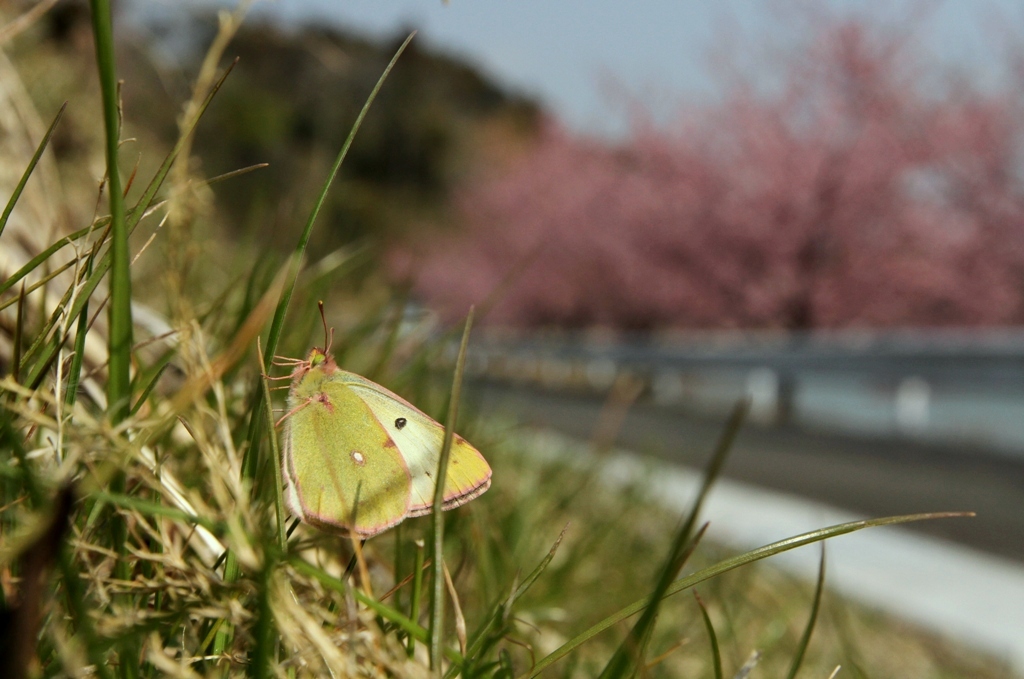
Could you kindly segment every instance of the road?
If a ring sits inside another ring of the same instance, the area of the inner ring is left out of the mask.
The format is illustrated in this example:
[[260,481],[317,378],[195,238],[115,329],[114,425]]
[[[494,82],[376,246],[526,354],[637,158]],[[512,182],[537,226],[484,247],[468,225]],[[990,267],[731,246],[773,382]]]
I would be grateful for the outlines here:
[[[869,516],[878,516],[935,511],[975,511],[977,518],[911,523],[912,529],[958,542],[1024,563],[1024,458],[994,455],[982,449],[933,445],[888,438],[871,439],[807,431],[794,426],[774,428],[746,425],[737,439],[723,475],[743,482],[804,497]],[[638,402],[628,410],[615,445],[696,468],[702,467],[720,433],[724,421],[697,417],[650,403]],[[585,441],[594,435],[605,402],[598,396],[548,392],[538,388],[475,382],[467,386],[467,397],[482,414],[496,409],[513,414],[523,423],[549,427]]]

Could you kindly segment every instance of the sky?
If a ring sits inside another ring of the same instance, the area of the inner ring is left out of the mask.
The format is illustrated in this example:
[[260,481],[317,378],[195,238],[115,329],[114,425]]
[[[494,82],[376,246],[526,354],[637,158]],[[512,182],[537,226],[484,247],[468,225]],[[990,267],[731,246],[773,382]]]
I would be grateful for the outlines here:
[[[778,8],[797,5],[811,7],[822,0],[769,0],[754,2],[747,0],[633,0],[425,0],[262,0],[253,12],[292,24],[306,22],[331,23],[375,37],[389,38],[412,29],[419,30],[417,39],[434,48],[465,58],[505,86],[538,99],[575,130],[616,137],[628,127],[627,101],[639,103],[658,119],[666,118],[683,103],[705,100],[716,95],[712,57],[723,50],[757,45],[783,47],[799,37],[799,26],[792,25],[794,14]],[[1002,78],[999,33],[1011,38],[1024,36],[1024,11],[1017,0],[826,0],[832,11],[870,13],[882,21],[915,16],[915,36],[932,56],[980,83],[996,86]],[[132,4],[150,9],[213,4],[214,0],[133,0]]]

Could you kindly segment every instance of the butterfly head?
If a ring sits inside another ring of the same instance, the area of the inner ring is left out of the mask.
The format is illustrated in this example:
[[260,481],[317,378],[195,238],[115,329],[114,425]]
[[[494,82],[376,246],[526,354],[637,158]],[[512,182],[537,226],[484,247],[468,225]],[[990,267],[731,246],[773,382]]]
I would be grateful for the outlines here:
[[332,360],[324,349],[315,346],[310,352],[307,358],[307,362],[310,368],[318,367],[327,362]]
[[313,371],[320,371],[326,374],[332,373],[338,368],[332,356],[323,349],[319,347],[314,347],[309,353],[306,360],[298,363],[292,373],[292,381],[297,382]]

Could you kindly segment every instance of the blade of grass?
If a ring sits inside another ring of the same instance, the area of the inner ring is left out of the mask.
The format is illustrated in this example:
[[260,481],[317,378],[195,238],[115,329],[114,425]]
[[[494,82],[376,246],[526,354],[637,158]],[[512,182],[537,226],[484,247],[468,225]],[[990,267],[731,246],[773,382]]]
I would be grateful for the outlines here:
[[16,310],[16,321],[15,330],[13,338],[13,344],[11,373],[14,380],[19,381],[24,333],[24,323],[25,287],[22,283]]
[[723,679],[723,675],[720,650],[718,640],[714,628],[707,611],[698,593],[694,589],[694,598],[700,610],[709,638],[711,646],[714,675],[715,679]]
[[221,182],[239,177],[254,171],[267,168],[271,165],[265,162],[257,163],[234,170],[228,171],[205,180],[200,185],[212,186]]
[[734,407],[707,467],[698,493],[672,544],[650,597],[651,605],[645,608],[643,614],[610,659],[601,675],[601,679],[616,679],[630,675],[641,663],[645,642],[650,637],[660,604],[673,581],[678,575],[692,549],[688,549],[694,528],[707,495],[720,474],[732,445],[741,427],[748,407],[747,400],[743,399]]
[[271,665],[276,647],[274,636],[274,620],[270,597],[271,580],[277,563],[275,544],[271,543],[264,553],[264,562],[256,583],[257,588],[256,599],[256,620],[252,631],[253,641],[251,655],[246,674],[254,679],[263,679],[273,675]]
[[382,601],[387,599],[389,595],[394,595],[394,604],[397,608],[401,608],[402,593],[400,583],[411,581],[413,574],[411,570],[408,578],[405,577],[406,553],[406,546],[407,542],[405,534],[406,526],[401,522],[390,531],[394,539],[393,558],[393,564],[392,571],[395,584],[389,592],[381,597]]
[[[499,670],[495,675],[495,679],[512,679],[514,676],[514,667],[511,656],[507,649],[502,649],[499,655],[498,662]],[[567,674],[566,676],[571,676],[571,674]]]
[[467,646],[465,618],[462,611],[461,604],[447,565],[442,564],[442,570],[446,586],[453,605],[453,615],[455,623],[456,636],[459,643],[460,652],[465,655]]
[[[415,548],[413,579],[410,607],[410,620],[417,624],[420,616],[420,606],[422,597],[424,564],[425,558],[425,544],[421,538],[414,541],[414,550]],[[410,634],[407,641],[407,654],[410,659],[414,655],[416,639]]]
[[786,679],[795,679],[803,660],[813,632],[820,609],[824,588],[826,565],[825,547],[822,543],[819,571],[810,615],[806,626],[799,642],[788,674]]
[[[44,262],[64,248],[99,230],[109,228],[110,216],[97,218],[93,223],[59,239],[30,260],[11,276],[0,283],[0,294],[7,291]],[[152,198],[161,185],[160,181],[173,160],[181,148],[178,143],[166,158],[157,173],[136,205],[127,210],[126,216],[130,233],[147,210],[153,209],[163,203],[152,204]],[[258,164],[205,180],[204,185],[211,185],[225,179],[264,167],[268,164]],[[214,94],[220,87],[235,64],[231,64],[226,71],[213,92],[208,96],[200,113],[204,112]],[[190,133],[194,129],[198,121],[196,117],[189,128]],[[140,209],[143,213],[140,217]]]
[[[100,81],[104,123],[108,197],[111,219],[111,272],[108,339],[109,357],[107,385],[108,389],[108,410],[113,424],[117,424],[129,415],[130,359],[132,329],[128,234],[118,161],[120,118],[111,11],[109,0],[90,0],[93,30]],[[120,561],[119,577],[128,575],[126,562]]]
[[[75,261],[71,260],[59,266],[36,281],[26,288],[23,287],[28,294],[29,294],[42,287],[75,265]],[[4,309],[16,301],[17,298],[0,303],[0,310]]]
[[286,287],[272,323],[267,343],[266,362],[263,370],[269,371],[270,365],[277,348],[298,273],[301,261],[312,232],[313,227],[330,189],[371,106],[388,76],[415,35],[414,31],[402,43],[378,80],[356,118],[348,135],[340,150],[309,215],[304,230],[295,250],[297,256],[295,268],[291,283]]
[[440,677],[444,603],[443,557],[444,519],[443,510],[444,496],[450,452],[457,420],[466,355],[475,310],[471,307],[466,320],[455,368],[445,428],[445,433],[438,463],[433,503],[432,526],[431,571],[432,585],[430,623],[430,643],[429,650],[430,668]]
[[[566,525],[543,559],[527,577],[518,585],[514,585],[509,596],[495,603],[484,622],[472,636],[466,655],[467,661],[471,662],[475,659],[481,657],[490,645],[502,637],[504,633],[490,634],[498,622],[510,618],[515,602],[524,595],[546,569],[554,557],[565,536],[568,526]],[[463,671],[464,667],[453,665],[447,674],[446,679],[457,676]]]
[[[370,107],[387,77],[415,34],[413,33],[403,42],[375,85],[357,117],[321,189],[296,248],[292,271],[275,311],[268,336],[263,371],[268,374],[271,368],[270,363],[275,355],[304,253],[318,215],[325,201],[328,192]],[[242,463],[242,476],[254,489],[260,487],[255,483],[259,464],[259,440],[261,433],[260,425],[263,418],[262,391],[257,390],[252,404],[246,445]],[[224,580],[229,583],[236,581],[239,575],[237,558],[229,551],[224,568]],[[224,652],[231,630],[227,624],[220,629],[214,642],[213,652],[216,656]]]
[[[87,299],[78,315],[75,343],[71,366],[67,378],[65,389],[65,406],[70,409],[76,402],[78,389],[80,382],[84,356],[86,338],[89,326],[89,305]],[[94,258],[91,254],[87,259],[86,270],[87,277],[92,270]]]
[[[294,267],[288,283],[285,287],[271,323],[263,366],[264,372],[269,373],[272,359],[276,353],[287,312],[301,266],[303,256],[319,213],[326,199],[329,190],[335,179],[356,135],[377,95],[386,79],[415,34],[409,35],[398,49],[373,88],[351,128],[347,137],[340,150],[309,215],[304,229],[295,250]],[[258,394],[250,424],[247,449],[243,461],[243,476],[248,479],[254,478],[257,462],[260,405],[258,401],[261,397]]]
[[[120,115],[110,0],[90,0],[94,41],[100,82],[105,138],[107,188],[111,220],[111,257],[110,302],[107,308],[108,318],[107,414],[112,425],[117,426],[129,416],[131,402],[130,379],[132,336],[130,257],[124,199],[118,165],[118,152],[120,144]],[[131,581],[134,564],[129,560],[127,523],[124,516],[116,512],[111,517],[110,535],[118,557],[115,566],[116,578]],[[119,674],[126,679],[138,677],[139,648],[134,637],[126,635],[119,651]],[[125,473],[121,471],[112,478],[110,486],[112,493],[123,493],[126,485]],[[119,593],[114,601],[126,608],[134,607],[134,596]]]
[[[812,543],[869,528],[933,519],[975,516],[972,512],[940,512],[895,516],[850,522],[815,530],[775,542],[722,561],[673,582],[665,593],[666,597],[688,589],[713,577],[753,562]],[[646,608],[652,603],[649,596],[615,612],[570,640],[540,661],[527,673],[520,675],[522,679],[536,677],[548,667],[597,635]]]
[[155,516],[168,518],[181,521],[187,524],[202,526],[215,533],[223,533],[223,527],[203,517],[176,509],[157,502],[123,494],[103,491],[99,491],[91,494],[92,499],[108,502],[113,505],[135,511],[144,516]]
[[131,409],[130,414],[134,416],[145,403],[154,388],[159,381],[161,377],[170,364],[170,360],[178,353],[174,351],[168,351],[158,362],[156,368],[152,376],[145,384],[141,390],[132,390],[139,391],[139,395]]
[[68,102],[65,100],[43,137],[19,182],[7,203],[3,212],[0,216],[0,235],[2,235],[10,216],[30,177],[46,148],[55,129],[65,112]]
[[[650,612],[650,622],[642,625],[638,623],[623,642],[618,649],[629,663],[620,676],[636,676],[646,664],[645,659],[649,643],[652,637],[656,620],[656,614],[660,601],[653,598],[659,594],[655,592],[650,599],[657,602],[644,611],[645,616]],[[676,577],[683,566],[692,554],[707,528],[709,524],[705,523],[690,542],[686,543],[681,552],[671,561],[666,561],[665,568],[676,566],[672,570],[672,578]]]
[[[274,501],[277,529],[278,548],[284,553],[287,547],[286,522],[284,510],[282,464],[276,435],[270,435],[271,461],[274,471],[275,488]],[[267,374],[261,373],[261,383],[265,408],[266,422],[273,422],[273,405],[270,396]],[[264,360],[262,349],[257,341],[257,349],[259,361],[262,367]]]
[[[26,359],[34,358],[37,353],[44,350],[44,358],[35,362],[35,367],[25,381],[30,384],[38,384],[56,356],[58,347],[64,340],[63,336],[50,334],[71,298],[75,288],[71,285],[54,310],[48,323],[40,332],[37,340],[26,353]],[[172,163],[185,143],[180,137],[174,147],[165,158],[134,208],[127,213],[126,224],[129,235],[146,214]],[[104,218],[55,243],[31,260],[9,279],[0,284],[0,293],[10,288],[14,281],[26,275],[66,245],[91,233],[99,227],[109,224],[111,218]],[[111,253],[107,252],[101,256],[77,295],[71,307],[70,315],[77,317],[111,266]],[[201,117],[233,68],[232,63],[207,96],[195,117],[186,128],[188,135],[193,132]],[[95,244],[94,253],[98,250],[104,239],[102,238]]]

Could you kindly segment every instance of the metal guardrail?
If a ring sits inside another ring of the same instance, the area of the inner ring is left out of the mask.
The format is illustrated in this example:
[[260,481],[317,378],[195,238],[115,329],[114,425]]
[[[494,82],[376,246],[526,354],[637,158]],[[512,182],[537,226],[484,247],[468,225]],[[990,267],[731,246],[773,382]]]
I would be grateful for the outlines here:
[[1024,329],[992,331],[921,331],[800,335],[717,333],[662,337],[596,338],[584,335],[538,336],[483,335],[472,342],[467,367],[470,377],[554,390],[606,393],[618,379],[640,382],[645,398],[665,407],[710,414],[722,412],[745,395],[751,399],[751,418],[764,425],[787,423],[859,435],[908,438],[944,445],[961,445],[1024,457]]

